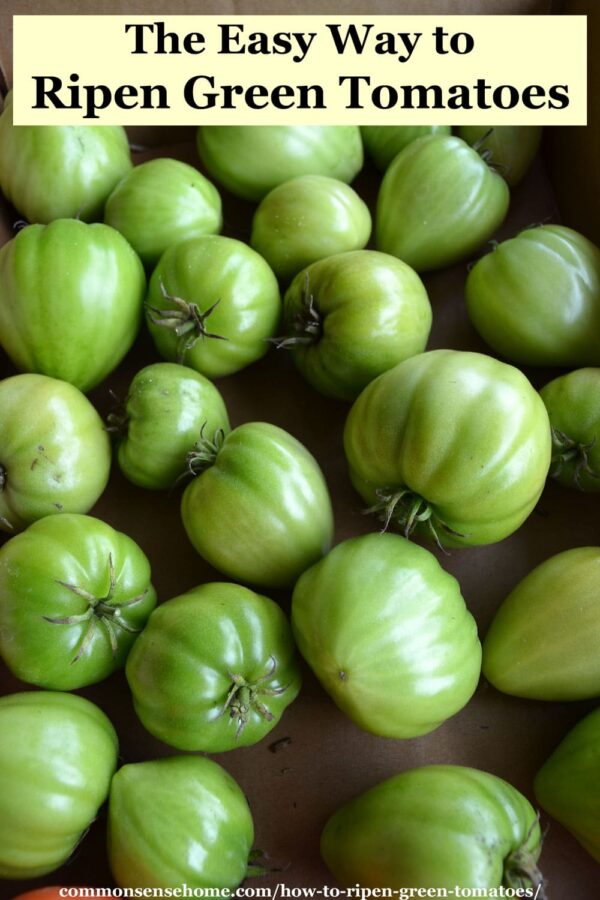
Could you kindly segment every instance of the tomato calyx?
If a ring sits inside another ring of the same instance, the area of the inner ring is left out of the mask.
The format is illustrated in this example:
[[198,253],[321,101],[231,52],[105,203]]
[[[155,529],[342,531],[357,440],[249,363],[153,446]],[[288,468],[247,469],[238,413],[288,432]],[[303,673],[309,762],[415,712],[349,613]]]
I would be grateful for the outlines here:
[[273,720],[273,715],[264,703],[260,700],[261,696],[270,697],[279,696],[286,692],[289,685],[282,686],[278,688],[271,688],[264,685],[274,676],[278,664],[272,655],[269,659],[269,666],[262,676],[252,682],[247,681],[243,675],[230,672],[227,673],[232,683],[225,702],[219,716],[229,714],[230,718],[237,721],[236,738],[240,736],[247,723],[251,712],[256,712],[269,722]]
[[214,432],[212,439],[204,435],[207,422],[204,422],[201,428],[200,435],[193,447],[186,455],[186,470],[181,477],[185,477],[188,475],[196,476],[212,466],[214,464],[225,439],[225,432],[221,427]]
[[410,538],[419,524],[425,524],[438,548],[446,552],[439,536],[439,528],[451,535],[458,537],[465,537],[465,535],[451,528],[447,523],[442,520],[428,501],[416,492],[404,487],[398,490],[390,489],[377,489],[375,493],[378,499],[376,503],[364,511],[365,514],[376,514],[383,523],[382,533],[386,532],[392,523],[398,526],[406,538]]
[[547,895],[545,889],[545,880],[536,863],[535,857],[527,848],[527,839],[523,845],[507,857],[504,864],[504,875],[503,884],[507,887],[517,889],[533,889],[535,897],[539,900],[547,900]]
[[133,626],[122,619],[122,610],[130,607],[142,601],[147,593],[147,589],[133,598],[117,603],[113,600],[117,584],[112,555],[110,553],[108,558],[109,578],[109,589],[106,596],[98,598],[88,591],[76,585],[59,580],[56,582],[66,588],[88,603],[88,608],[84,613],[58,617],[48,616],[42,617],[51,624],[62,625],[72,625],[89,622],[79,648],[71,663],[76,663],[84,654],[91,642],[98,627],[103,626],[108,634],[113,659],[116,658],[118,648],[117,635],[118,628],[131,633],[137,633],[142,630]]
[[559,476],[564,466],[573,465],[573,481],[578,490],[584,490],[581,481],[582,473],[592,478],[600,478],[600,472],[595,471],[589,462],[589,454],[595,445],[596,438],[587,443],[575,441],[558,429],[552,428],[553,451],[551,460],[553,467],[550,474],[554,477]]
[[293,316],[290,324],[292,333],[286,336],[269,339],[277,349],[288,349],[300,345],[310,345],[318,342],[323,334],[322,318],[315,304],[315,299],[310,290],[309,276],[307,271],[305,278],[305,282],[301,297],[300,309]]
[[[6,487],[7,477],[6,469],[0,463],[0,493],[2,493]],[[0,522],[7,530],[12,531],[14,530],[14,527],[10,521],[4,516],[0,516]]]
[[160,289],[163,297],[174,306],[166,309],[155,307],[146,302],[145,307],[148,316],[152,324],[172,330],[179,340],[177,346],[177,362],[182,365],[186,352],[192,349],[201,338],[220,340],[229,340],[224,336],[208,331],[205,323],[220,303],[220,297],[209,308],[202,312],[197,304],[188,302],[182,298],[168,293],[161,280]]

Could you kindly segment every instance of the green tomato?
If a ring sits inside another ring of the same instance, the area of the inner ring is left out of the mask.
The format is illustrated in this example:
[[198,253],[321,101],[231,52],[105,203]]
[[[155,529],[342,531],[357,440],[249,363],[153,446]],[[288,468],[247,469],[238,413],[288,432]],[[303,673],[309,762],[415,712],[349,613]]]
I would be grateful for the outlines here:
[[482,354],[450,350],[438,350],[412,357],[380,376],[363,391],[349,412],[343,440],[354,487],[387,525],[394,522],[408,537],[414,529],[441,544],[470,546],[494,543],[513,533],[532,511],[542,491],[550,464],[551,436],[547,413],[538,393],[519,370]]
[[419,126],[415,125],[411,126],[405,125],[379,126],[360,126],[361,133],[365,149],[379,170],[384,172],[397,154],[416,139],[433,134],[449,135],[451,131],[450,126],[441,126],[429,125]]
[[590,492],[600,491],[600,368],[583,368],[559,377],[545,385],[540,392],[548,413],[552,430],[553,450],[551,476],[562,485]]
[[250,242],[253,248],[265,258],[277,276],[284,282],[290,281],[299,271],[312,263],[335,254],[363,248],[367,244],[371,230],[371,216],[367,206],[353,189],[343,182],[322,175],[304,175],[278,185],[262,200],[254,215]]
[[291,586],[302,572],[319,559],[330,547],[333,531],[333,515],[327,486],[316,460],[296,438],[272,424],[255,422],[241,425],[225,437],[219,447],[206,440],[198,442],[195,455],[190,455],[190,469],[199,472],[183,493],[181,512],[186,532],[195,549],[212,565],[230,578],[272,588]]
[[565,551],[553,556],[538,566],[519,582],[500,607],[485,638],[483,671],[488,681],[500,691],[517,696],[540,700],[559,701],[577,700],[600,696],[600,659],[597,651],[600,638],[600,547],[582,547]]
[[12,94],[8,95],[0,121],[0,188],[8,200],[31,222],[48,223],[56,219],[73,218],[89,221],[101,219],[105,201],[121,178],[129,172],[132,167],[126,131],[120,126],[13,126]]
[[424,350],[430,333],[432,314],[426,290],[419,276],[407,265],[394,257],[374,251],[364,250],[338,254],[315,263],[297,275],[284,297],[284,337],[278,344],[292,349],[295,364],[306,379],[322,394],[344,400],[353,400],[370,381],[403,360]]
[[148,325],[158,351],[165,359],[185,364],[211,378],[234,373],[264,356],[269,346],[268,341],[275,333],[281,312],[281,304],[277,279],[264,259],[246,244],[230,238],[214,235],[207,235],[179,242],[166,250],[152,275],[146,304]]
[[357,883],[364,888],[467,889],[519,888],[531,890],[530,897],[544,882],[536,865],[541,849],[541,835],[536,813],[526,798],[506,781],[480,770],[452,765],[437,765],[408,770],[382,782],[339,809],[327,822],[321,837],[321,851],[324,861],[341,884],[354,887]]
[[534,784],[535,796],[541,807],[565,827],[596,860],[600,863],[600,783],[598,776],[600,765],[600,709],[596,709],[577,724],[565,737],[537,774]]
[[482,126],[464,125],[457,128],[457,135],[468,144],[488,155],[488,162],[497,169],[509,186],[516,186],[525,176],[537,154],[542,136],[542,126]]
[[486,343],[497,353],[518,364],[538,366],[591,366],[600,364],[600,250],[579,233],[563,226],[547,225],[524,230],[517,237],[503,242],[476,263],[469,274],[466,284],[467,310],[472,323]]
[[108,850],[110,866],[117,884],[124,888],[179,888],[184,884],[191,888],[235,889],[248,874],[254,831],[251,813],[243,793],[232,777],[217,763],[199,756],[175,756],[170,758],[122,766],[112,780],[109,803]]
[[212,183],[190,165],[171,158],[156,158],[136,166],[122,179],[106,201],[104,222],[121,232],[147,266],[154,266],[167,247],[184,239],[219,232],[222,225],[221,200],[218,192]]
[[130,649],[156,603],[156,594],[150,582],[150,567],[146,556],[132,539],[97,519],[85,515],[66,514],[58,516],[49,516],[34,523],[23,533],[12,538],[0,548],[0,654],[15,676],[26,682],[54,690],[73,690],[101,680],[123,665]]
[[301,576],[293,592],[292,624],[299,650],[334,701],[358,726],[379,736],[394,738],[412,738],[432,731],[465,706],[477,687],[481,665],[481,649],[474,620],[466,607],[456,580],[441,568],[433,554],[399,536],[390,534],[372,534],[344,541]]
[[135,710],[146,729],[157,738],[178,749],[221,752],[256,743],[274,728],[286,707],[298,696],[301,680],[289,623],[277,603],[236,584],[212,583],[205,584],[162,604],[151,616],[147,626],[136,642],[127,662],[126,674],[133,696]]
[[106,799],[117,760],[117,737],[109,720],[97,706],[82,697],[60,692],[31,691],[0,697],[0,877],[10,879],[34,878],[55,870],[67,860],[95,818],[99,808]]
[[170,489],[187,470],[187,456],[194,448],[201,435],[213,443],[230,430],[228,417],[224,402],[217,388],[206,378],[190,368],[167,362],[151,364],[136,374],[130,385],[122,413],[109,415],[110,428],[117,433],[118,444],[117,459],[122,472],[132,483],[148,489]]
[[47,225],[33,225],[25,228],[0,250],[0,343],[18,369],[47,375],[67,381],[87,392],[106,377],[118,364],[133,344],[141,323],[145,286],[144,271],[139,259],[123,237],[117,231],[102,224],[87,225],[73,219],[63,219]]
[[350,184],[363,165],[363,150],[359,127],[352,126],[201,126],[197,133],[197,144],[200,157],[209,174],[233,194],[248,200],[258,201],[277,185],[301,175],[325,175]]
[[503,178],[492,170],[477,152],[460,139],[449,135],[431,135],[412,142],[397,156],[387,170],[380,187],[376,215],[376,246],[378,250],[397,256],[418,271],[426,271],[450,265],[468,257],[490,238],[503,221],[509,206],[509,190]]
[[92,507],[103,491],[108,481],[111,458],[110,441],[97,412],[84,395],[70,384],[41,375],[27,374],[10,377],[0,382],[0,528],[10,532],[20,530],[41,517],[66,512],[85,513]]

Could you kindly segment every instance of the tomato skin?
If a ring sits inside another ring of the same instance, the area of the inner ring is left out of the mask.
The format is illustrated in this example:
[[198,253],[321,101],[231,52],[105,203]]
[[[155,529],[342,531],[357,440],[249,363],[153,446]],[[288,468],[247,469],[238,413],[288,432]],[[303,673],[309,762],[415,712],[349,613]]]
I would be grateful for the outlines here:
[[569,732],[540,769],[535,779],[534,788],[536,798],[541,807],[569,831],[594,858],[600,862],[600,794],[598,776],[600,761],[600,709],[596,709],[584,718]]
[[[263,258],[247,245],[237,240],[216,235],[207,235],[179,242],[166,250],[151,277],[147,299],[147,316],[148,326],[158,352],[168,361],[184,363],[209,378],[221,377],[236,372],[265,355],[269,347],[268,339],[274,336],[281,313],[279,289],[275,276]],[[177,302],[171,298],[180,298],[201,314],[214,307],[204,323],[209,336],[204,336],[193,330],[179,338],[171,327],[155,323],[164,318],[164,310],[177,311]],[[189,335],[198,338],[188,350],[184,348]]]
[[67,381],[84,391],[90,390],[113,370],[129,350],[139,330],[146,282],[141,262],[122,236],[104,224],[87,225],[73,219],[62,219],[47,225],[32,225],[22,230],[0,250],[0,343],[18,369],[47,375]]
[[434,889],[520,887],[535,887],[537,880],[528,879],[519,868],[519,855],[533,866],[540,855],[541,835],[535,811],[525,797],[506,781],[480,770],[452,765],[435,765],[405,771],[375,786],[338,810],[327,822],[321,837],[321,853],[326,864],[342,885],[348,886]]
[[[130,649],[156,603],[156,594],[150,582],[150,564],[136,542],[97,519],[85,515],[63,514],[38,520],[23,533],[12,538],[0,548],[0,654],[15,676],[26,682],[54,690],[73,690],[101,680],[123,665]],[[92,611],[92,598],[106,598],[107,612],[104,606],[96,607],[96,614],[81,622],[47,621],[81,616]],[[92,596],[87,599],[75,593],[74,588],[85,591]],[[111,591],[111,562],[114,572],[114,587]],[[114,655],[110,635],[111,630],[114,634]],[[89,629],[90,643],[84,644]]]
[[361,134],[366,152],[371,158],[376,167],[383,173],[397,154],[416,139],[432,134],[450,135],[451,131],[450,126],[423,125],[423,126],[395,125],[391,126],[360,126]]
[[[163,362],[150,365],[136,374],[128,390],[122,423],[115,425],[118,433],[117,459],[122,472],[134,484],[149,489],[170,489],[187,470],[186,457],[202,433],[212,441],[220,430],[227,434],[230,429],[228,417],[224,402],[217,388],[206,378],[194,370],[174,363]],[[116,413],[110,421],[121,419]]]
[[[283,331],[286,337],[302,339],[292,347],[294,363],[310,384],[323,394],[344,400],[354,400],[363,388],[378,375],[405,359],[424,350],[430,333],[432,314],[426,290],[420,278],[409,266],[392,256],[374,251],[364,250],[334,255],[311,265],[297,275],[285,294]],[[319,332],[316,336],[310,332],[318,318]]]
[[509,191],[505,181],[488,166],[475,150],[456,137],[443,135],[431,135],[412,142],[396,157],[385,173],[378,195],[376,217],[376,249],[398,257],[419,272],[441,268],[466,259],[490,238],[503,221],[509,206]]
[[183,239],[220,232],[222,224],[221,198],[215,186],[192,166],[171,158],[156,158],[136,166],[120,181],[107,200],[104,218],[105,223],[122,233],[146,265],[154,267],[167,247]]
[[288,282],[302,269],[314,262],[341,252],[361,249],[367,244],[371,230],[371,216],[367,206],[354,190],[342,181],[320,175],[303,175],[278,185],[264,197],[256,211],[252,223],[251,246],[265,258],[277,276],[284,282]]
[[580,547],[556,554],[538,566],[520,581],[499,608],[485,639],[483,671],[486,678],[499,690],[516,696],[549,701],[570,701],[600,696],[600,662],[597,651],[600,632],[600,547]]
[[466,608],[457,581],[442,569],[432,553],[393,534],[372,534],[344,541],[301,576],[293,592],[292,625],[299,650],[337,705],[360,727],[376,735],[393,738],[412,738],[432,731],[467,704],[479,681],[481,653],[475,621]]
[[0,697],[0,878],[34,878],[55,870],[66,861],[93,820],[107,796],[117,760],[117,736],[109,720],[97,706],[79,696],[62,692],[33,691]]
[[108,481],[111,459],[110,441],[97,412],[84,395],[70,384],[43,375],[25,374],[11,377],[0,382],[0,529],[11,532],[18,531],[41,517],[62,513],[85,513],[92,507],[103,491]]
[[184,527],[197,553],[230,578],[265,587],[275,588],[291,586],[302,572],[320,558],[330,548],[333,531],[333,513],[326,483],[316,460],[296,438],[272,424],[252,422],[239,426],[226,436],[212,464],[193,479],[183,493],[181,511]]
[[490,155],[489,163],[495,167],[511,188],[520,183],[528,171],[539,150],[542,134],[542,126],[483,126],[463,125],[456,129],[458,136],[471,146],[479,142],[479,150],[489,151]]
[[563,486],[590,492],[600,492],[600,368],[582,368],[559,377],[545,385],[540,392],[549,416],[553,438],[553,465],[549,474]]
[[[133,696],[136,713],[149,732],[169,745],[182,750],[199,750],[210,753],[221,752],[256,743],[275,727],[285,709],[296,697],[300,689],[301,678],[289,624],[280,607],[273,601],[236,584],[210,582],[162,604],[153,614],[128,659],[126,674]],[[233,676],[241,680],[239,689],[231,696],[236,684]]]
[[523,231],[517,237],[503,242],[473,266],[466,282],[467,310],[472,323],[482,337],[495,352],[518,364],[537,366],[591,366],[600,364],[600,250],[580,234],[566,227],[555,225],[545,225]]
[[126,131],[120,126],[12,126],[12,94],[8,94],[0,121],[0,188],[6,197],[29,222],[48,223],[56,219],[75,217],[85,222],[101,219],[104,203],[117,183],[132,167]]
[[[391,521],[409,533],[414,530],[447,546],[492,544],[514,532],[531,513],[543,489],[550,462],[551,437],[547,413],[539,395],[520,371],[483,354],[450,350],[435,350],[407,359],[369,384],[353,405],[345,425],[344,444],[353,484],[368,505],[380,507],[382,515],[392,513]],[[419,523],[416,514],[430,517]]]
[[197,144],[199,156],[210,175],[234,195],[253,201],[259,201],[274,187],[296,176],[310,174],[327,176],[350,183],[363,166],[363,151],[359,128],[355,126],[201,126],[197,133]]
[[215,762],[200,756],[174,756],[161,760],[124,765],[112,780],[109,804],[108,849],[110,866],[119,887],[139,887],[180,888],[183,883],[191,887],[235,889],[246,876],[249,855],[254,837],[252,817],[243,793],[232,777]]

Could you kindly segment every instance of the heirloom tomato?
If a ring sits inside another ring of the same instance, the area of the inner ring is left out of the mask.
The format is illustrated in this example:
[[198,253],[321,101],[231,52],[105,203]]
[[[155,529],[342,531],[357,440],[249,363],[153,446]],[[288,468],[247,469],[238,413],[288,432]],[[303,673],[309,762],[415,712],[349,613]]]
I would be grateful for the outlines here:
[[598,654],[600,639],[600,547],[581,547],[562,552],[544,561],[519,582],[499,608],[487,634],[484,644],[483,672],[487,679],[499,690],[509,694],[539,700],[562,701],[577,700],[600,696],[600,658]]
[[142,263],[121,234],[104,224],[87,225],[73,219],[62,219],[47,225],[32,225],[23,229],[0,250],[0,343],[18,369],[61,378],[86,392],[104,379],[118,364],[132,345],[142,320],[145,280]]
[[281,305],[277,279],[265,260],[251,248],[238,240],[217,235],[207,235],[179,242],[166,249],[151,277],[146,305],[148,326],[159,353],[168,360],[185,364],[211,378],[233,373],[264,356],[269,347],[268,339],[274,335],[281,314]]
[[217,763],[201,756],[174,756],[168,758],[122,766],[112,780],[109,803],[108,850],[110,866],[119,887],[144,888],[181,888],[182,884],[195,888],[224,888],[232,892],[251,872],[251,848],[254,837],[253,821],[246,799],[234,779]]
[[360,250],[335,255],[315,263],[298,274],[285,294],[283,329],[285,335],[278,343],[279,347],[290,347],[295,364],[305,378],[321,393],[343,400],[353,400],[372,379],[403,360],[424,350],[429,336],[432,314],[427,292],[420,278],[409,266],[392,256],[374,251]]
[[156,603],[156,594],[150,582],[150,566],[146,557],[134,541],[98,519],[83,515],[66,514],[58,516],[49,516],[34,523],[23,533],[12,538],[0,548],[0,654],[13,673],[23,681],[56,690],[72,690],[102,680],[123,664],[136,637]]
[[362,248],[367,244],[371,230],[371,217],[368,207],[353,189],[342,181],[319,175],[303,175],[278,185],[262,200],[254,215],[250,242],[253,248],[265,258],[275,273],[282,281],[287,282],[303,268],[316,261],[335,254]]
[[543,489],[550,462],[551,436],[547,413],[540,397],[520,370],[482,354],[451,350],[435,350],[410,358],[372,381],[356,400],[345,424],[344,442],[352,483],[374,512],[378,512],[386,525],[394,522],[408,537],[414,529],[434,539],[438,544],[471,546],[497,542],[515,531],[532,511]]
[[395,126],[361,126],[361,133],[365,149],[377,168],[384,172],[398,153],[416,139],[433,134],[451,134],[451,126],[417,125],[412,126],[404,125]]
[[523,178],[529,169],[538,152],[542,134],[541,126],[483,126],[463,125],[456,129],[457,135],[467,143],[489,157],[487,161],[493,166],[510,186],[516,186]]
[[55,870],[67,860],[95,818],[99,808],[106,799],[117,760],[117,736],[109,720],[99,708],[87,700],[74,694],[48,691],[33,691],[0,697],[0,877],[13,879],[34,878]]
[[276,725],[285,709],[298,695],[301,680],[289,623],[281,609],[275,602],[236,584],[210,582],[164,603],[154,612],[128,659],[126,674],[133,696],[136,713],[149,732],[171,746],[184,750],[198,750],[215,753],[257,743]]
[[201,126],[197,133],[197,144],[200,157],[209,174],[234,195],[257,202],[272,189],[283,182],[300,175],[311,174],[328,176],[350,183],[363,166],[363,148],[358,126]]
[[592,366],[600,364],[600,250],[582,235],[566,227],[555,225],[544,225],[523,231],[514,238],[501,243],[473,266],[466,282],[467,310],[472,323],[486,343],[505,358],[518,364],[546,366]]
[[583,368],[559,377],[545,385],[540,392],[548,413],[552,430],[553,447],[551,476],[563,486],[577,488],[584,491],[600,491],[600,368]]
[[[530,890],[519,895],[543,898],[543,879],[536,865],[541,849],[541,833],[536,812],[526,798],[506,781],[480,770],[452,765],[433,765],[406,771],[382,782],[343,806],[327,822],[321,837],[321,852],[327,866],[343,885],[393,889],[411,888],[440,890],[473,889],[487,890],[505,888]],[[517,896],[513,894],[489,893],[489,896]]]
[[372,534],[344,541],[301,576],[293,592],[292,623],[299,650],[338,706],[361,728],[383,737],[410,738],[428,733],[465,706],[475,690],[480,676],[481,650],[475,622],[465,605],[457,581],[442,569],[432,553],[394,534]]
[[21,530],[32,522],[45,516],[64,512],[85,513],[92,507],[103,491],[108,481],[111,458],[110,441],[97,412],[85,396],[75,387],[65,382],[42,375],[23,374],[0,381],[0,529],[7,531]]
[[134,484],[151,489],[166,489],[172,487],[187,470],[187,455],[202,436],[214,443],[221,436],[229,432],[229,421],[224,402],[217,388],[206,378],[188,367],[165,362],[150,365],[136,374],[130,385],[123,411],[109,415],[109,429],[116,433],[118,444],[117,459],[122,472]]
[[412,142],[396,157],[385,173],[378,196],[376,215],[376,246],[378,250],[395,255],[419,272],[448,266],[468,257],[490,238],[503,221],[509,206],[509,191],[505,180],[490,168],[477,152],[460,139],[449,135],[431,135]]
[[87,221],[101,220],[104,203],[115,186],[132,167],[127,135],[122,126],[13,126],[12,94],[8,95],[0,121],[0,187],[5,196],[29,222],[48,223],[55,219],[72,217]]
[[183,494],[181,512],[187,534],[198,553],[212,565],[231,578],[271,588],[291,586],[302,572],[319,559],[330,547],[333,530],[333,514],[326,482],[316,460],[296,438],[272,424],[252,422],[238,427],[216,444],[203,437],[188,458],[189,470],[197,473]]
[[565,737],[539,771],[534,782],[535,796],[541,807],[565,827],[596,860],[600,863],[600,780],[597,775],[600,770],[600,709],[596,709],[577,724]]
[[136,166],[121,180],[108,199],[105,210],[104,222],[122,233],[146,265],[154,266],[168,246],[184,239],[219,232],[222,224],[221,199],[215,186],[192,166],[172,158],[156,158]]

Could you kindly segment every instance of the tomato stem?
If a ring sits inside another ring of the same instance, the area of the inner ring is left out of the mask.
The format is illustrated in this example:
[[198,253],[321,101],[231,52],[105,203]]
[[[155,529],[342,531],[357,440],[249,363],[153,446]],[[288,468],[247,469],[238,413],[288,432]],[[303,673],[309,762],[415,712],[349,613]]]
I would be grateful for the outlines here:
[[186,469],[180,479],[189,475],[196,476],[212,466],[214,464],[225,439],[225,432],[221,427],[214,432],[212,439],[205,436],[206,420],[201,427],[199,438],[186,456]]
[[227,672],[232,684],[219,717],[229,712],[230,718],[237,721],[236,739],[240,736],[249,719],[250,712],[253,710],[269,722],[273,720],[273,714],[258,697],[263,696],[280,696],[288,689],[289,685],[274,688],[266,687],[265,683],[273,677],[278,666],[275,659],[272,655],[269,659],[270,664],[266,671],[255,682],[248,682],[243,675]]
[[291,334],[281,337],[269,339],[277,349],[289,349],[299,345],[310,345],[318,342],[322,335],[322,318],[315,305],[315,299],[310,290],[309,274],[306,270],[304,287],[302,292],[300,309],[293,316],[290,323]]
[[224,336],[208,331],[205,323],[220,303],[220,297],[209,308],[202,312],[197,304],[189,303],[182,298],[169,294],[161,280],[160,289],[163,297],[173,305],[169,308],[163,308],[155,307],[146,302],[145,307],[149,319],[155,325],[172,330],[178,339],[177,346],[177,362],[182,364],[186,353],[194,347],[200,338],[208,338],[218,340],[229,340]]
[[108,634],[113,660],[117,656],[118,644],[116,628],[119,628],[130,633],[138,633],[142,628],[137,628],[122,620],[121,615],[122,610],[140,602],[147,595],[147,589],[133,598],[119,602],[114,602],[114,596],[117,586],[117,582],[112,555],[110,553],[108,558],[109,578],[109,589],[106,596],[98,598],[88,591],[76,585],[58,580],[57,583],[64,587],[88,603],[88,609],[83,613],[59,617],[45,616],[41,617],[52,624],[61,625],[71,625],[89,622],[76,656],[71,660],[71,664],[76,663],[85,653],[91,642],[98,627],[103,626]]
[[591,478],[600,478],[600,473],[594,470],[589,461],[589,454],[596,442],[596,436],[589,443],[577,442],[560,430],[552,428],[553,451],[551,460],[553,465],[551,472],[552,477],[558,477],[561,473],[564,466],[569,465],[573,467],[573,481],[578,490],[584,490],[580,478],[584,474]]
[[402,488],[398,490],[388,489],[380,489],[376,490],[377,502],[363,512],[366,514],[376,514],[383,523],[382,533],[386,532],[392,523],[399,527],[406,538],[410,538],[419,524],[425,524],[431,536],[440,550],[446,552],[438,533],[440,528],[449,534],[458,537],[465,537],[465,535],[453,529],[436,514],[432,505],[420,495],[407,488]]

